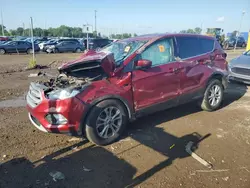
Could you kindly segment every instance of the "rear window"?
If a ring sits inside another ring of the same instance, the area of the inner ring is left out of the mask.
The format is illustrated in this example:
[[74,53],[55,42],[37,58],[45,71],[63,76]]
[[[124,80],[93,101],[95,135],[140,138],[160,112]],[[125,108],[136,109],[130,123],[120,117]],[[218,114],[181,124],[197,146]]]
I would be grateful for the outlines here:
[[178,52],[178,57],[182,59],[194,57],[200,55],[211,52],[214,48],[214,40],[206,38],[201,38],[197,36],[179,36],[177,37],[176,37]]

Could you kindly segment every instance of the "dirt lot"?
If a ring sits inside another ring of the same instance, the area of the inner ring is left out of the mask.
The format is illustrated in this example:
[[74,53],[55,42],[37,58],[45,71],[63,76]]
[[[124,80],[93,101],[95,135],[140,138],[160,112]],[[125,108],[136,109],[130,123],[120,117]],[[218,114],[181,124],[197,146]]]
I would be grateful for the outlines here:
[[[179,187],[198,188],[202,187],[245,188],[250,188],[250,94],[249,87],[241,84],[232,83],[226,93],[222,108],[215,112],[203,112],[194,104],[189,104],[161,112],[139,119],[130,125],[122,140],[109,146],[103,147],[97,147],[83,139],[73,138],[65,135],[47,134],[39,131],[32,126],[27,117],[27,113],[22,99],[32,78],[27,78],[32,71],[13,72],[24,68],[31,57],[26,55],[5,55],[0,57],[0,169],[0,188],[7,188],[66,187],[78,188],[87,187],[95,188],[112,187],[116,188],[129,187],[152,187],[156,188]],[[199,135],[203,136],[207,135],[206,139],[201,141],[194,151],[201,157],[213,165],[212,171],[204,166],[188,154],[185,150],[186,144],[190,141],[195,141],[199,140]],[[75,58],[80,54],[61,54],[53,55],[42,54],[37,56],[38,63],[44,65],[55,60],[66,60]],[[65,176],[64,180],[53,181],[50,173],[55,171],[62,172]],[[228,60],[241,53],[241,51],[228,52]]]

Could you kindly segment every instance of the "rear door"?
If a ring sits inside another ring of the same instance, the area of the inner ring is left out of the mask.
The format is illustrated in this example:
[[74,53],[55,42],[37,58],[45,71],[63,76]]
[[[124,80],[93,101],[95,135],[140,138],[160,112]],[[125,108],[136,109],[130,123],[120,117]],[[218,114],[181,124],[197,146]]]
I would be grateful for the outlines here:
[[77,45],[75,41],[69,41],[67,47],[67,51],[70,52],[74,52],[77,46],[75,45]]
[[60,52],[66,52],[68,49],[68,41],[64,41],[62,42],[58,45],[58,47]]
[[210,56],[214,48],[214,41],[206,38],[202,38],[199,36],[177,36],[176,39],[178,51],[178,55],[177,55],[180,60],[180,94],[179,103],[184,103],[197,98],[201,97],[203,94],[203,80],[204,73],[207,68],[204,64],[210,60]]
[[146,59],[152,61],[152,67],[146,70],[134,70],[132,74],[133,93],[135,110],[144,113],[151,113],[151,112],[167,108],[173,106],[177,104],[176,100],[175,100],[178,95],[179,86],[180,82],[178,73],[179,63],[175,61],[174,56],[174,42],[173,38],[165,38],[155,42],[145,49],[142,53],[138,55],[135,61],[141,59]]
[[17,44],[17,48],[18,52],[26,52],[28,47],[26,42],[20,41],[18,41]]

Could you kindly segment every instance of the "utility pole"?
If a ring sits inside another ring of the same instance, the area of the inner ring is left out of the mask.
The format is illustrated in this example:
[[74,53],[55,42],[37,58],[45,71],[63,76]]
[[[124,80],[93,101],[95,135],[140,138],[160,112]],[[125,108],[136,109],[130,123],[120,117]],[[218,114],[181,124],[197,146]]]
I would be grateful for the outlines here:
[[2,32],[2,36],[4,36],[4,28],[3,21],[2,8],[1,10],[1,24]]
[[33,21],[32,17],[30,17],[31,25],[31,40],[32,44],[33,58],[33,62],[35,62],[35,57],[34,44],[33,30]]
[[23,22],[23,36],[25,36],[25,24]]
[[199,34],[203,34],[203,22],[201,22],[201,33]]
[[93,11],[95,12],[95,31],[97,35],[97,26],[96,23],[97,25],[96,19],[97,17],[96,16],[97,10]]
[[236,39],[235,46],[234,47],[234,51],[235,51],[237,46],[238,38],[240,34],[241,27],[243,18],[245,14],[245,12],[243,9],[241,17],[240,24],[238,32],[238,34],[236,33],[237,34]]

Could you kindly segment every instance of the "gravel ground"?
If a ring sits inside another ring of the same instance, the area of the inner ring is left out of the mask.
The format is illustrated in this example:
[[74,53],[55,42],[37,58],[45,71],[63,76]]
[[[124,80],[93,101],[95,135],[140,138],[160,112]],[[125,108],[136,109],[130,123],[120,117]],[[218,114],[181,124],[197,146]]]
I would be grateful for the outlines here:
[[[37,78],[28,78],[29,74],[38,71],[18,71],[25,67],[31,56],[27,55],[5,55],[0,57],[0,163],[0,188],[45,187],[61,188],[68,187],[78,188],[87,187],[95,188],[112,187],[117,188],[128,187],[153,188],[181,187],[198,188],[202,187],[245,188],[250,187],[250,95],[249,87],[241,84],[231,83],[229,88],[226,92],[222,108],[214,112],[201,111],[194,103],[184,105],[141,118],[129,125],[128,130],[124,135],[123,139],[111,145],[104,147],[95,146],[84,139],[55,134],[46,134],[34,128],[28,120],[22,97],[26,93],[30,81]],[[213,165],[212,170],[204,166],[192,157],[184,150],[187,142],[199,140],[202,136],[206,136],[195,149],[195,153]],[[36,61],[43,66],[53,61],[74,59],[81,54],[39,54]],[[229,60],[243,51],[227,51]],[[51,175],[56,171],[61,172],[64,176],[59,173],[55,174],[65,179],[54,181]]]

